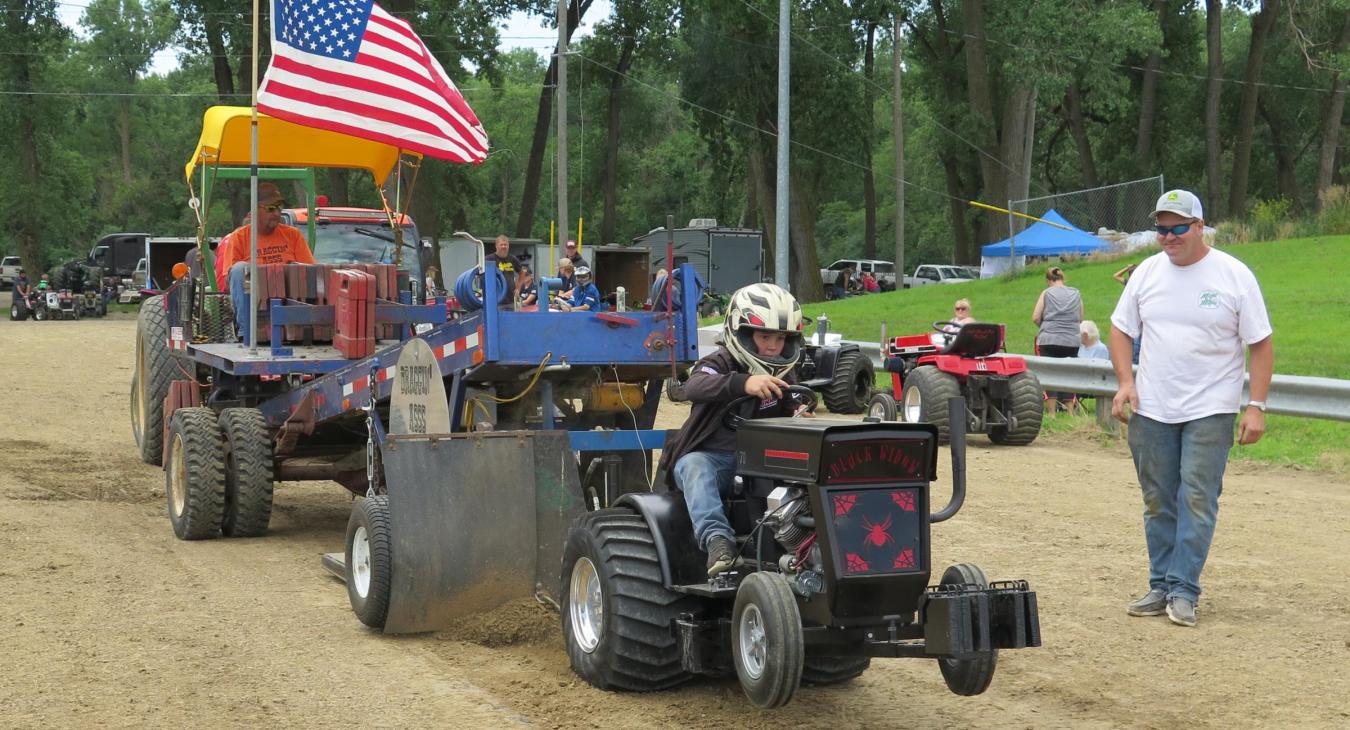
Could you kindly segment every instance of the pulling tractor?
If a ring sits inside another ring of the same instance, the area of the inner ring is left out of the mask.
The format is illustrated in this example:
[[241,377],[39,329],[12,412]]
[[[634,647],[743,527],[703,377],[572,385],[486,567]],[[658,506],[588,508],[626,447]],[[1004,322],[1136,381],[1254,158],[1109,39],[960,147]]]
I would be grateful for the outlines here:
[[1028,445],[1039,435],[1043,416],[1043,392],[1036,376],[1028,370],[1024,357],[1003,353],[1005,330],[1002,324],[974,322],[962,325],[955,322],[939,321],[933,323],[934,332],[887,339],[883,331],[881,347],[886,370],[891,374],[892,392],[874,393],[868,407],[868,416],[885,420],[935,424],[940,441],[946,442],[956,424],[947,411],[947,401],[960,395],[966,402],[962,427],[972,433],[986,433],[995,444]]
[[[1040,645],[1037,597],[1024,580],[992,582],[972,563],[950,566],[932,586],[930,525],[956,515],[965,498],[965,435],[956,417],[951,443],[954,488],[948,505],[930,513],[929,483],[936,479],[938,429],[930,424],[790,418],[743,420],[736,411],[750,399],[742,398],[728,406],[727,425],[736,429],[736,494],[723,504],[741,547],[736,567],[709,580],[682,495],[673,493],[626,493],[610,508],[587,513],[570,531],[563,554],[562,617],[566,648],[575,672],[600,688],[646,691],[672,687],[696,675],[736,674],[748,698],[761,709],[786,705],[801,684],[840,684],[864,673],[873,657],[935,658],[950,690],[963,696],[984,693],[993,678],[999,651]],[[814,405],[811,389],[793,385],[789,395]],[[949,407],[957,414],[966,407],[955,397]]]

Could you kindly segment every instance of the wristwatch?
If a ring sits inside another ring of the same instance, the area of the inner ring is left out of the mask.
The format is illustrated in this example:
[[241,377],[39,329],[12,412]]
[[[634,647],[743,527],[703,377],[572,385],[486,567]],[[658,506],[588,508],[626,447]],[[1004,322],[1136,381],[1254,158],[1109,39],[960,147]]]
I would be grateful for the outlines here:
[[1248,407],[1255,407],[1263,413],[1267,412],[1267,405],[1265,401],[1252,400],[1248,402]]

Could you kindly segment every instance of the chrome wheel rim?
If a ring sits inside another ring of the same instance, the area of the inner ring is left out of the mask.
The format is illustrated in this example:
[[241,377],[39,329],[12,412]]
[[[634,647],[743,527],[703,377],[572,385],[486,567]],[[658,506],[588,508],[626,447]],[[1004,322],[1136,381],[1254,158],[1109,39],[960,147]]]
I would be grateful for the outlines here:
[[371,567],[371,554],[368,532],[364,526],[358,526],[354,534],[351,550],[351,574],[354,588],[361,598],[367,597],[370,589],[372,568]]
[[181,434],[175,434],[171,450],[169,470],[170,478],[170,502],[175,517],[181,518],[185,510],[186,498],[186,462],[183,455],[184,447]]
[[886,409],[884,403],[879,399],[872,402],[868,411],[868,417],[873,417],[884,420],[887,418]]
[[922,409],[922,397],[917,387],[912,387],[905,391],[903,408],[904,420],[911,423],[917,423],[921,421]]
[[759,679],[763,674],[766,662],[767,650],[767,642],[762,614],[756,604],[748,604],[741,616],[738,628],[738,648],[744,673],[751,679]]
[[586,653],[592,653],[598,647],[603,630],[603,595],[597,570],[589,558],[582,557],[575,564],[571,577],[569,589],[569,614],[573,638],[581,649]]

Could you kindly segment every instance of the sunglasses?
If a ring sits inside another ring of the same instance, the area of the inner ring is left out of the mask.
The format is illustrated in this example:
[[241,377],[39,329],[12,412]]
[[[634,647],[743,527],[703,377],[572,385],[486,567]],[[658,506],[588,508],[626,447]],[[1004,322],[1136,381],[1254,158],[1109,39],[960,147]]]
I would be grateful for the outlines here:
[[1161,225],[1155,226],[1157,233],[1160,237],[1164,237],[1170,234],[1176,236],[1181,236],[1188,232],[1192,227],[1193,223],[1182,223],[1171,226],[1163,226]]
[[955,311],[966,311],[970,308],[963,306],[957,306],[956,308],[955,306]]
[[268,212],[275,213],[282,211],[285,207],[283,203],[273,203],[258,206],[262,209]]

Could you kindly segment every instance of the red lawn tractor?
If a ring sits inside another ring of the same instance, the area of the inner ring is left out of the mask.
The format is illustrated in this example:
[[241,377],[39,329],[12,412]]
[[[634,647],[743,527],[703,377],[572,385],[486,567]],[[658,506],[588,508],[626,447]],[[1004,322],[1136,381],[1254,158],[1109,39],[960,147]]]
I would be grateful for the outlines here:
[[1034,441],[1040,431],[1043,413],[1043,393],[1039,383],[1021,356],[1004,354],[1004,325],[977,322],[964,325],[942,321],[933,323],[934,333],[895,337],[882,342],[884,364],[892,379],[892,393],[877,392],[869,402],[868,415],[886,420],[932,423],[938,427],[941,442],[947,442],[949,430],[947,402],[954,396],[964,396],[967,408],[967,432],[986,433],[995,444],[1026,445]]

